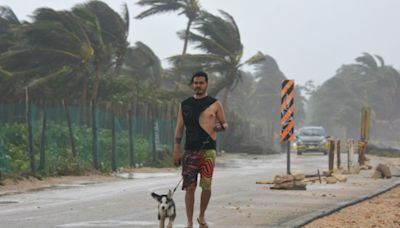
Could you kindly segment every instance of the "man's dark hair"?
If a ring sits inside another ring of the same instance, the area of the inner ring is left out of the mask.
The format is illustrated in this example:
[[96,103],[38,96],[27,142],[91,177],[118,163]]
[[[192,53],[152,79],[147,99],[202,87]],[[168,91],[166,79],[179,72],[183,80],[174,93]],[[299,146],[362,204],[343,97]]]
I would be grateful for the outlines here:
[[193,74],[190,84],[192,84],[194,80],[195,77],[205,77],[206,82],[208,82],[208,75],[203,71],[197,71],[197,72]]

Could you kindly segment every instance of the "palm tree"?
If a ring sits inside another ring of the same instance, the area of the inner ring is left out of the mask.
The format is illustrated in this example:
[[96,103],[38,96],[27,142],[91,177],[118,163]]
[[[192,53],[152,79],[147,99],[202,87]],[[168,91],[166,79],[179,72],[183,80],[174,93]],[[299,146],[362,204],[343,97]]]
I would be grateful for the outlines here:
[[[42,8],[35,11],[34,16],[34,23],[24,25],[20,31],[21,42],[16,43],[13,48],[1,54],[0,59],[0,66],[4,69],[12,73],[15,83],[19,88],[16,89],[16,96],[23,95],[23,88],[31,85],[33,93],[38,92],[42,96],[44,92],[48,98],[56,95],[65,96],[77,94],[67,90],[74,88],[80,81],[84,75],[82,70],[92,56],[91,46],[86,34],[78,22],[78,18],[66,11],[55,11],[51,9]],[[71,80],[60,82],[64,77],[68,77]],[[54,78],[63,85],[55,83]],[[68,89],[67,85],[72,85]],[[52,83],[47,82],[52,81]]]
[[17,30],[21,25],[21,23],[11,8],[3,6],[0,6],[0,54],[7,50],[11,47],[16,44],[19,39],[15,36],[17,36]]
[[[21,25],[21,23],[11,8],[3,6],[0,6],[0,60],[2,54],[10,49],[17,44],[18,40],[20,40],[18,37]],[[14,89],[14,85],[15,83],[14,78],[11,72],[4,70],[4,65],[0,63],[0,98],[10,98],[13,93]]]
[[187,47],[188,43],[190,30],[192,23],[196,21],[199,16],[201,11],[200,6],[198,0],[140,0],[137,4],[141,6],[150,6],[150,8],[137,15],[135,19],[142,19],[146,17],[151,16],[156,14],[173,12],[178,11],[178,15],[184,14],[188,19],[184,37],[184,44],[182,52],[182,55],[185,55],[187,51]]
[[100,82],[102,76],[108,75],[110,79],[118,75],[125,58],[125,53],[128,46],[127,38],[129,31],[129,15],[126,3],[124,6],[123,18],[106,4],[99,1],[91,1],[85,4],[77,4],[72,10],[72,12],[83,20],[85,27],[94,50],[94,58],[92,64],[95,77],[93,81],[93,86],[91,100],[96,100]]
[[[184,57],[184,61],[183,65],[196,66],[196,68],[200,67],[210,72],[213,72],[222,75],[222,78],[217,82],[215,86],[210,89],[210,94],[215,95],[223,89],[225,89],[222,103],[225,106],[227,102],[229,93],[239,81],[242,74],[241,67],[246,64],[250,65],[260,63],[265,59],[264,55],[260,52],[250,58],[246,61],[242,62],[243,50],[243,46],[241,42],[239,29],[233,17],[224,11],[220,10],[222,17],[216,16],[206,12],[205,11],[195,24],[196,25],[195,30],[199,33],[190,33],[189,40],[196,44],[196,48],[204,52],[204,54],[195,54],[183,56]],[[182,56],[175,56],[170,59],[175,65],[179,62]]]
[[162,71],[163,71],[160,60],[151,49],[151,48],[141,42],[137,42],[135,46],[128,48],[126,55],[126,60],[124,65],[122,69],[120,78],[123,79],[130,80],[134,83],[139,83],[143,86],[152,90],[158,89],[161,85],[162,75]]
[[360,111],[363,106],[368,106],[372,108],[375,120],[392,121],[398,118],[398,112],[400,111],[398,98],[400,95],[400,73],[392,67],[385,64],[383,58],[375,55],[376,59],[371,55],[367,53],[363,53],[363,55],[355,59],[357,63],[353,64],[344,65],[338,69],[336,75],[327,81],[317,89],[310,99],[310,115],[309,122],[326,126],[329,129],[333,129],[340,125],[347,132],[346,136],[354,137],[358,137]]

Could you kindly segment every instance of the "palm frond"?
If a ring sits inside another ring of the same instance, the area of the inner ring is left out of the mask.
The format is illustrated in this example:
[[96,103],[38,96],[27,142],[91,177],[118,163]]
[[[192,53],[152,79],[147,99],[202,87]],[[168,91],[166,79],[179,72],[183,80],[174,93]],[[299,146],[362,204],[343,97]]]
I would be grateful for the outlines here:
[[372,70],[377,70],[378,66],[373,56],[368,53],[363,53],[363,56],[357,57],[356,60],[358,62],[362,65]]
[[[141,2],[145,2],[140,0],[138,4],[144,6],[151,5],[153,6],[144,11],[135,17],[137,19],[143,19],[143,18],[157,14],[174,12],[180,10],[182,10],[182,4],[179,3],[175,1],[167,1],[169,3],[164,3],[165,1],[157,1],[157,3],[152,3],[140,4]],[[155,2],[153,1],[148,1],[151,2]],[[159,3],[160,2],[161,2],[163,3]]]
[[32,80],[27,86],[27,87],[32,88],[43,86],[43,85],[56,78],[64,76],[72,72],[72,69],[67,67],[65,67],[55,72],[45,76]]
[[258,53],[251,57],[243,63],[238,66],[240,66],[245,65],[243,64],[250,65],[259,64],[264,61],[266,60],[266,59],[265,55],[261,52],[259,51]]
[[385,62],[383,58],[381,56],[377,55],[374,56],[379,60],[380,64],[380,67],[384,67],[385,66]]
[[1,18],[5,19],[8,23],[16,25],[19,25],[20,23],[19,19],[18,18],[10,7],[4,6],[0,6],[0,18]]

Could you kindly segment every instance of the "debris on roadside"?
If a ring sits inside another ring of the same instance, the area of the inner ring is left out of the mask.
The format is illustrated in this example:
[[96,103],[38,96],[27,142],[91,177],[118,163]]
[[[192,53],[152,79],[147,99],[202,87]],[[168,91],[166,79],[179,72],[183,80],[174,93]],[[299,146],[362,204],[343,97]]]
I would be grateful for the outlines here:
[[350,170],[345,169],[340,172],[343,174],[347,174],[345,175],[354,174],[359,174],[359,173],[361,169],[359,165],[357,164],[352,166],[351,165]]
[[371,178],[377,179],[380,178],[391,178],[392,176],[389,166],[384,164],[380,163],[376,168],[374,173]]
[[306,186],[307,184],[303,181],[305,177],[304,173],[300,172],[293,172],[293,174],[291,175],[287,175],[283,176],[279,175],[276,175],[273,181],[257,181],[256,184],[272,184],[274,185],[270,187],[270,189],[277,190],[306,190]]
[[274,184],[274,181],[257,181],[256,184]]
[[336,174],[332,174],[332,178],[333,176],[337,181],[342,182],[346,182],[347,180],[347,176],[346,175]]
[[324,175],[319,175],[319,169],[317,174],[307,175],[301,172],[294,172],[290,175],[286,175],[282,176],[280,175],[276,175],[273,181],[257,181],[256,184],[270,184],[274,185],[270,187],[270,189],[287,190],[306,190],[306,186],[308,182],[314,183],[319,181],[321,184],[323,179],[327,184],[334,184],[338,182],[347,182],[347,176],[340,173],[327,174],[329,173],[324,171]]
[[334,177],[333,176],[329,176],[325,178],[327,184],[333,184],[337,183],[338,180]]

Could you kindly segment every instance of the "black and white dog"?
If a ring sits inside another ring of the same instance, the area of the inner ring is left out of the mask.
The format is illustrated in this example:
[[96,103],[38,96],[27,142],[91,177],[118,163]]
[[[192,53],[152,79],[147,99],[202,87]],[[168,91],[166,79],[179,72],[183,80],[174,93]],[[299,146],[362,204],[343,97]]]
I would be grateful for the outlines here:
[[173,197],[173,193],[170,189],[167,195],[159,195],[155,193],[151,193],[151,196],[158,201],[159,205],[158,206],[158,212],[159,226],[160,228],[164,228],[165,221],[168,217],[169,221],[167,227],[168,228],[172,228],[172,226],[176,216],[176,209],[174,201],[172,197]]

